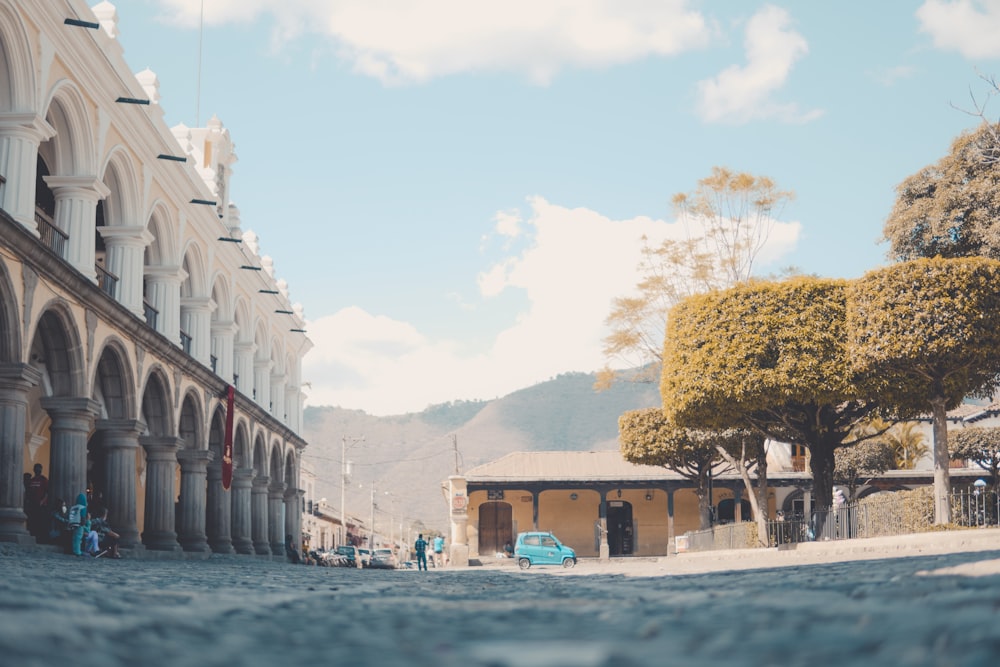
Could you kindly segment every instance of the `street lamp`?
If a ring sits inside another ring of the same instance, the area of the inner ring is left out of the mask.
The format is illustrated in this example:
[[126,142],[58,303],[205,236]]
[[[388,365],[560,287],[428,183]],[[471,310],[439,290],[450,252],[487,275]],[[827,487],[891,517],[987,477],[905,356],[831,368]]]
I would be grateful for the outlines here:
[[[348,436],[342,436],[342,453],[341,462],[342,464],[340,516],[341,522],[341,545],[346,545],[347,541],[346,514],[346,490],[347,478],[350,473],[348,462],[346,458]],[[352,446],[365,441],[364,435],[359,438],[350,438]]]

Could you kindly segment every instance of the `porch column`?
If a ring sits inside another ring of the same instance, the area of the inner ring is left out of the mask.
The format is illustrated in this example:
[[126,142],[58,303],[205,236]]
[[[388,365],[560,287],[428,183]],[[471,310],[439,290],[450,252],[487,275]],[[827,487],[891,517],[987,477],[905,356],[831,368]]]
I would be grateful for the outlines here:
[[468,496],[467,481],[465,477],[460,475],[456,475],[448,477],[449,485],[451,533],[449,543],[449,560],[452,565],[458,567],[465,567],[469,565],[468,522]]
[[52,191],[55,199],[55,213],[54,218],[56,226],[68,235],[67,245],[64,256],[67,261],[91,281],[96,282],[95,257],[95,239],[97,203],[110,195],[110,189],[95,176],[48,176],[43,179]]
[[2,208],[13,218],[35,235],[40,236],[35,217],[35,192],[38,151],[40,143],[54,136],[56,131],[40,116],[31,112],[0,114],[0,172],[6,179],[6,183],[0,186],[2,197]]
[[[35,369],[25,364],[5,364],[0,367],[0,542],[10,542],[29,545],[35,541],[26,528],[26,516],[23,510],[23,496],[24,448],[26,437],[26,428],[28,393],[41,381],[41,374]],[[54,497],[51,489],[49,496]]]
[[254,361],[253,357],[256,345],[252,342],[236,342],[234,345],[234,384],[237,390],[247,396],[251,396],[253,392],[254,382]]
[[303,490],[296,488],[287,488],[284,493],[284,516],[285,534],[292,534],[292,541],[295,548],[301,551],[301,534],[302,500],[305,494]]
[[180,345],[180,287],[187,274],[180,266],[149,266],[144,268],[149,302],[158,312],[155,329],[176,345]]
[[232,520],[231,527],[233,547],[238,554],[254,554],[255,550],[252,538],[252,516],[251,503],[252,495],[251,490],[256,471],[251,468],[240,468],[234,470],[232,486]]
[[145,450],[147,463],[144,530],[142,534],[142,542],[151,550],[180,551],[175,530],[175,478],[177,463],[177,453],[183,441],[179,438],[170,436],[140,436],[140,443]]
[[210,450],[197,450],[183,449],[176,453],[181,469],[181,484],[177,527],[178,541],[185,551],[204,552],[209,550],[205,529],[206,524],[207,468],[214,456]]
[[49,496],[53,498],[63,498],[71,506],[79,494],[84,493],[87,487],[87,473],[86,469],[88,436],[100,407],[97,402],[89,398],[61,397],[47,397],[40,400],[41,407],[46,410],[51,420],[50,427],[50,481]]
[[670,545],[674,544],[674,555],[676,555],[675,514],[675,505],[674,500],[675,488],[668,487],[666,490],[667,498],[667,520],[668,540],[667,555],[670,556]]
[[271,483],[268,492],[268,511],[269,537],[271,552],[275,555],[283,555],[285,538],[284,493],[287,486],[282,482]]
[[124,548],[133,548],[141,543],[137,525],[136,465],[140,434],[147,430],[144,422],[136,420],[97,420],[95,427],[101,435],[101,447],[105,453],[105,476],[106,482],[105,499],[108,510],[108,519],[114,531],[120,535],[120,546]]
[[270,399],[270,370],[273,364],[269,359],[258,359],[254,361],[254,394],[253,398],[258,405],[263,406],[269,413]]
[[190,355],[205,366],[210,368],[210,362],[211,326],[210,321],[212,312],[216,307],[212,298],[202,297],[181,298],[181,326],[191,338],[191,346]]
[[155,238],[144,226],[102,226],[97,228],[104,241],[107,253],[106,267],[108,271],[118,277],[116,298],[124,306],[139,318],[144,320],[143,295],[143,262],[144,250]]
[[207,467],[207,497],[206,532],[209,546],[213,552],[229,554],[234,553],[232,534],[232,504],[235,494],[235,470],[231,490],[224,489],[222,483],[222,462],[213,460]]
[[598,532],[600,537],[599,548],[599,560],[606,561],[610,559],[610,550],[608,541],[607,514],[607,490],[601,490],[601,499],[599,507]]
[[234,370],[234,338],[237,328],[234,321],[212,321],[211,326],[211,351],[216,360],[215,374],[227,382],[232,382]]
[[270,377],[270,383],[269,412],[282,423],[287,424],[287,416],[285,408],[285,395],[284,391],[285,383],[285,374],[272,374]]
[[269,543],[268,514],[268,487],[270,480],[268,476],[262,475],[254,478],[251,489],[252,529],[252,537],[254,552],[259,555],[270,555],[271,551]]

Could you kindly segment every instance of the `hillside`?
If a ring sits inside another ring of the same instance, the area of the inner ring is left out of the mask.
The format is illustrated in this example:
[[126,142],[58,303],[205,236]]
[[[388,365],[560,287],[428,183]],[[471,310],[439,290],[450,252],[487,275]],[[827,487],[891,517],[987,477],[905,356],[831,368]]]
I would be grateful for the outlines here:
[[397,530],[401,513],[408,523],[419,521],[432,528],[445,529],[447,515],[440,484],[457,469],[463,471],[515,451],[611,450],[617,447],[617,420],[621,412],[659,404],[659,397],[656,386],[621,384],[601,393],[593,390],[594,374],[570,373],[491,401],[459,401],[431,406],[419,413],[382,417],[338,407],[306,407],[304,435],[310,444],[304,458],[317,474],[317,495],[340,507],[341,448],[345,438],[351,471],[346,491],[348,513],[368,519],[370,513],[373,481],[377,505],[376,524],[387,521],[391,510]]

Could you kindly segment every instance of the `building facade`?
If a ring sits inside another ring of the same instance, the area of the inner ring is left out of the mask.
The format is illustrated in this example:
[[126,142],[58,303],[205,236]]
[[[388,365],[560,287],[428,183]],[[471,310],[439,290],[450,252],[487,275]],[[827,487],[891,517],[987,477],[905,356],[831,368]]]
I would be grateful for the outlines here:
[[[310,347],[300,307],[290,305],[287,286],[275,277],[271,259],[260,255],[255,234],[242,232],[239,212],[227,197],[236,152],[228,132],[215,117],[203,128],[167,127],[159,104],[158,83],[153,72],[131,73],[117,39],[117,13],[108,1],[90,8],[78,0],[0,2],[0,541],[29,543],[22,475],[40,463],[49,478],[49,498],[71,500],[84,491],[109,508],[109,518],[127,549],[283,555],[286,534],[299,541],[303,501],[299,485],[300,460],[307,443],[300,435],[304,397],[300,362]],[[226,394],[235,388],[231,407]]]

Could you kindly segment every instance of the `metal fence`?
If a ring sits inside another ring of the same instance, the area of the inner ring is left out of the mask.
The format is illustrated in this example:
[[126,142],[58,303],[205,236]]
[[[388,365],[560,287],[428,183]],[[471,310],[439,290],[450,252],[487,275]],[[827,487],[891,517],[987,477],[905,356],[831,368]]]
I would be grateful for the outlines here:
[[[879,496],[822,511],[814,511],[810,519],[797,515],[767,522],[768,547],[811,541],[824,541],[899,535],[925,531],[934,524],[933,505],[927,506],[899,501],[893,494],[879,494]],[[967,527],[1000,527],[1000,496],[995,491],[982,487],[967,489],[951,493],[952,525]],[[720,549],[752,548],[759,546],[756,522],[741,522],[714,526],[710,529],[685,533],[688,551],[706,551]]]

